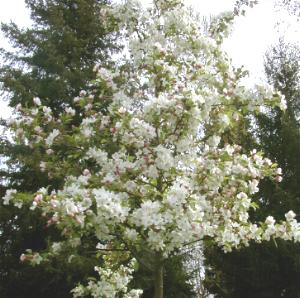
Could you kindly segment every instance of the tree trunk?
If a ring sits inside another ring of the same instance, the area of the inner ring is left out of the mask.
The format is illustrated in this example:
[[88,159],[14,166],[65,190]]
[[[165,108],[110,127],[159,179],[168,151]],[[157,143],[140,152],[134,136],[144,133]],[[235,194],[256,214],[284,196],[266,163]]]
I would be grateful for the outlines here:
[[162,261],[160,257],[158,257],[157,260],[157,262],[154,273],[154,287],[155,289],[154,294],[154,298],[163,298],[163,270],[164,270]]

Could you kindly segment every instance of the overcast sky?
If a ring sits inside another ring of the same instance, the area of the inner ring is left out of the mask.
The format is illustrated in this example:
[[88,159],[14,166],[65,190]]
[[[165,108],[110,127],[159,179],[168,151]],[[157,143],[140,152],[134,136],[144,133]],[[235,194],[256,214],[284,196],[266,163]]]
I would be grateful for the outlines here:
[[[297,24],[295,18],[291,17],[283,10],[274,7],[274,0],[260,0],[258,5],[251,9],[247,10],[246,17],[239,17],[236,21],[232,34],[228,40],[224,43],[224,48],[232,59],[234,64],[238,66],[244,65],[250,72],[249,84],[252,84],[263,79],[263,56],[267,49],[278,40],[281,35],[284,35],[287,40],[297,42],[300,46],[300,36],[299,23]],[[6,23],[12,20],[21,26],[25,27],[30,26],[30,21],[29,12],[25,6],[24,0],[0,0],[0,21]],[[236,0],[186,0],[187,3],[194,6],[200,13],[206,16],[217,14],[224,11],[231,10]],[[8,116],[8,111],[4,103],[0,103],[0,116]],[[8,43],[0,32],[0,47],[8,47]],[[144,3],[151,2],[150,0],[143,0]],[[276,25],[280,22],[280,26]]]

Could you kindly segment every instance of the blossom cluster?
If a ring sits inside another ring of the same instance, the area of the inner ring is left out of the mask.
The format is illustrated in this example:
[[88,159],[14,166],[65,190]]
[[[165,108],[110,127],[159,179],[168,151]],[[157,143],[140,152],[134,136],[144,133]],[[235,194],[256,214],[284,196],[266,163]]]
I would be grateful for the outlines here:
[[121,265],[114,271],[110,268],[99,267],[95,267],[95,271],[99,273],[100,280],[96,282],[96,281],[91,280],[86,287],[79,285],[74,289],[72,291],[74,298],[78,297],[82,297],[90,294],[94,297],[116,297],[122,293],[124,298],[138,298],[142,294],[141,290],[128,290],[128,284],[132,278],[133,266],[134,260],[132,260],[128,266]]

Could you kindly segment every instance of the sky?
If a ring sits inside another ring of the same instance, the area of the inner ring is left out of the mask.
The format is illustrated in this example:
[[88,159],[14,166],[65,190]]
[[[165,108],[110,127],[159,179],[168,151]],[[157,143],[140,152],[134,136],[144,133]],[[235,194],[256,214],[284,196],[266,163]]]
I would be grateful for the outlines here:
[[[274,7],[274,0],[259,0],[259,2],[253,9],[247,9],[246,16],[237,18],[231,36],[224,42],[224,49],[232,59],[233,64],[237,66],[243,66],[250,72],[249,85],[260,82],[264,79],[263,70],[263,60],[264,54],[271,46],[277,42],[280,36],[285,36],[286,41],[292,41],[300,44],[300,27],[295,18],[289,16],[286,11]],[[0,0],[0,22],[8,23],[12,20],[22,27],[27,27],[31,24],[28,10],[25,5],[24,0]],[[185,0],[187,4],[192,6],[198,11],[205,16],[215,15],[233,8],[235,0]],[[7,118],[10,113],[4,101],[0,101],[0,117]],[[9,45],[0,32],[0,47],[4,47],[9,48]],[[148,0],[142,0],[146,4],[152,1]]]

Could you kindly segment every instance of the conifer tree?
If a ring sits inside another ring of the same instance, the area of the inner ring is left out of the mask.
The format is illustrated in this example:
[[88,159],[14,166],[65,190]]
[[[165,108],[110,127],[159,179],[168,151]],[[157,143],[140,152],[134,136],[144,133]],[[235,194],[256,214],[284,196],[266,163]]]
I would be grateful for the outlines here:
[[[117,50],[115,27],[115,21],[107,17],[106,12],[109,6],[109,1],[103,0],[49,0],[45,1],[35,0],[25,0],[30,11],[33,24],[31,28],[20,28],[14,23],[2,24],[2,31],[13,47],[13,52],[1,48],[2,63],[0,69],[0,81],[2,94],[7,100],[11,108],[19,105],[30,106],[34,97],[48,104],[57,113],[63,110],[65,105],[71,103],[73,99],[88,82],[95,78],[93,68],[95,63],[108,64],[112,53]],[[94,257],[84,252],[84,248],[79,252],[80,256],[75,263],[70,264],[63,259],[53,259],[51,263],[39,268],[20,263],[20,256],[24,250],[32,246],[38,249],[46,249],[48,238],[59,239],[56,229],[46,228],[46,222],[37,213],[29,214],[25,208],[21,209],[4,206],[1,201],[0,210],[0,296],[5,298],[44,297],[51,297],[55,295],[59,297],[69,297],[71,289],[77,281],[92,271],[96,261]],[[31,192],[42,184],[51,185],[59,185],[62,181],[58,179],[54,180],[50,178],[41,171],[39,153],[11,142],[8,137],[2,136],[0,149],[2,161],[1,174],[1,196],[3,196],[6,188],[13,187],[25,192]]]
[[[93,68],[96,63],[107,64],[111,55],[116,49],[116,38],[114,21],[106,15],[108,0],[78,0],[74,1],[66,0],[59,1],[55,0],[42,1],[38,0],[26,0],[26,4],[30,10],[33,27],[24,29],[19,28],[14,23],[2,24],[2,31],[14,48],[14,53],[1,49],[2,57],[5,61],[0,67],[0,78],[1,88],[11,107],[15,107],[19,104],[30,106],[33,97],[38,97],[57,113],[63,110],[65,105],[72,102],[73,98],[78,95],[81,89],[94,78]],[[2,139],[2,154],[9,159],[6,164],[9,168],[2,171],[2,177],[12,186],[26,191],[45,183],[48,179],[39,169],[39,155],[31,156],[32,152],[23,147],[10,144],[6,139]]]

